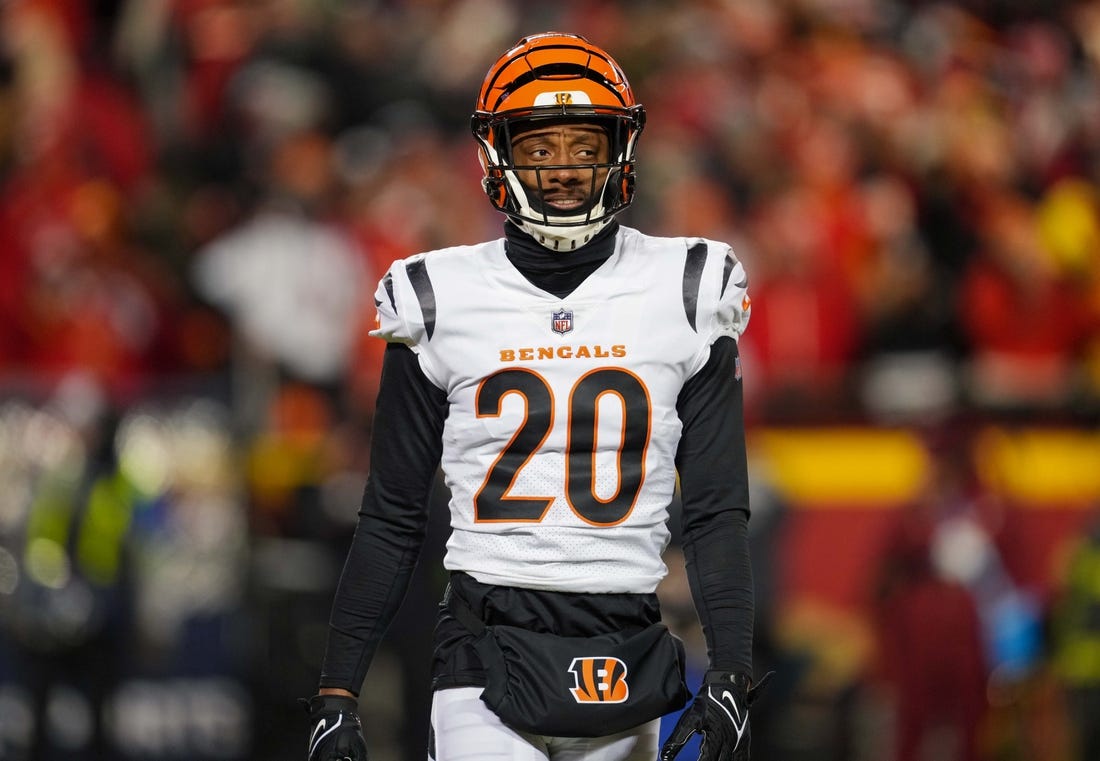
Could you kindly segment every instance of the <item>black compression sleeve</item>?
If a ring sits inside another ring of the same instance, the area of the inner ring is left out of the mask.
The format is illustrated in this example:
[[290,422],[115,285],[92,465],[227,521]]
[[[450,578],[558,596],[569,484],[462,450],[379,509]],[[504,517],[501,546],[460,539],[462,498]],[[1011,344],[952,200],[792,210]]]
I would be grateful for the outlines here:
[[686,383],[677,403],[684,430],[677,455],[683,505],[683,543],[687,573],[708,648],[711,669],[751,673],[754,599],[747,533],[749,506],[742,383],[734,378],[738,352],[735,340],[723,337],[714,344],[707,365]]
[[320,686],[343,688],[358,694],[376,648],[404,598],[424,538],[428,516],[428,500],[441,455],[442,428],[447,412],[447,396],[424,376],[414,352],[402,344],[389,344],[385,352],[373,428],[370,468],[357,525],[334,600]]

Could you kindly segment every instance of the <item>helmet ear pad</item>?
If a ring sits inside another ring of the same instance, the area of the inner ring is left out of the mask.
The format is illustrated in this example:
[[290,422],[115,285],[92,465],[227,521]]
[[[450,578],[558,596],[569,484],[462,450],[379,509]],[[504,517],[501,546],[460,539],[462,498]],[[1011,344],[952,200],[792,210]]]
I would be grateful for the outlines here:
[[505,209],[508,199],[508,194],[507,183],[504,176],[504,172],[498,168],[488,168],[482,181],[483,189],[495,207],[499,209]]
[[624,207],[628,205],[632,202],[634,196],[636,183],[636,176],[634,172],[633,165],[626,165],[619,180],[622,196],[622,202]]
[[632,164],[621,164],[610,169],[605,185],[603,199],[604,207],[610,209],[620,209],[630,205],[634,197],[636,181],[636,175]]

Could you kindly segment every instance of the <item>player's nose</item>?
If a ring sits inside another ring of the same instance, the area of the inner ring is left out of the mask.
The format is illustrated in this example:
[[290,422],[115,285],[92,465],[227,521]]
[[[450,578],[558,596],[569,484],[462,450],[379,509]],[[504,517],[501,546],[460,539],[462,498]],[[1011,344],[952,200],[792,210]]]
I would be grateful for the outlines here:
[[555,162],[554,166],[546,170],[546,178],[550,181],[562,184],[574,184],[581,181],[585,173],[591,171],[589,167],[585,165],[571,162],[568,158],[564,158],[560,163]]

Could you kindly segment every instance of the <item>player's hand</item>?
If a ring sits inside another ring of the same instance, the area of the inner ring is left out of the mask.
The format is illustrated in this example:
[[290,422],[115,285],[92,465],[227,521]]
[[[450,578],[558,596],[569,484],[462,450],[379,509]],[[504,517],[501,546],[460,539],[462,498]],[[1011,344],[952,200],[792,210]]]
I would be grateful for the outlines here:
[[750,688],[751,679],[743,673],[708,671],[701,687],[690,707],[684,711],[660,752],[660,761],[672,761],[694,733],[701,732],[703,737],[698,761],[750,761],[750,747],[749,708],[759,691],[773,675],[771,671],[756,685]]
[[307,701],[303,700],[309,714],[310,733],[306,761],[369,761],[355,698],[341,695],[318,694]]

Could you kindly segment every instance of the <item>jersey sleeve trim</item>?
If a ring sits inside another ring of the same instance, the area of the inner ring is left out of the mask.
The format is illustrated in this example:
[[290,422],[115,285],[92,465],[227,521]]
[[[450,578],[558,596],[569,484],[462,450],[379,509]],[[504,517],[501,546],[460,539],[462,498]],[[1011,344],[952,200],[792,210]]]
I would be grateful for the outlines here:
[[[749,279],[743,265],[728,246],[724,246],[723,272],[721,286],[714,308],[712,329],[710,338],[712,342],[724,334],[737,340],[747,327],[751,313],[751,301],[747,291]],[[735,277],[736,281],[729,285]]]
[[419,305],[427,339],[431,339],[434,332],[436,320],[436,302],[434,290],[426,266],[426,260],[422,258],[407,263],[406,268],[407,276],[417,298]]
[[409,260],[396,260],[380,280],[374,298],[376,309],[376,327],[369,334],[392,343],[402,343],[419,352],[418,345],[430,339],[435,327],[437,310],[435,294],[425,266],[422,256]]
[[[394,313],[397,313],[397,308],[394,293],[393,278],[391,272],[387,272],[382,279],[382,284],[388,296],[390,305]],[[381,307],[382,302],[376,299],[376,307]]]
[[705,241],[697,241],[688,248],[683,276],[682,289],[684,308],[688,323],[694,332],[698,332],[697,325],[697,317],[702,279],[707,257],[708,247]]
[[[724,296],[731,275],[736,265],[739,263],[732,253],[732,251],[728,251],[726,255],[723,267],[722,287],[721,292]],[[748,277],[746,273],[739,282],[735,284],[735,288],[746,289],[748,284]]]

